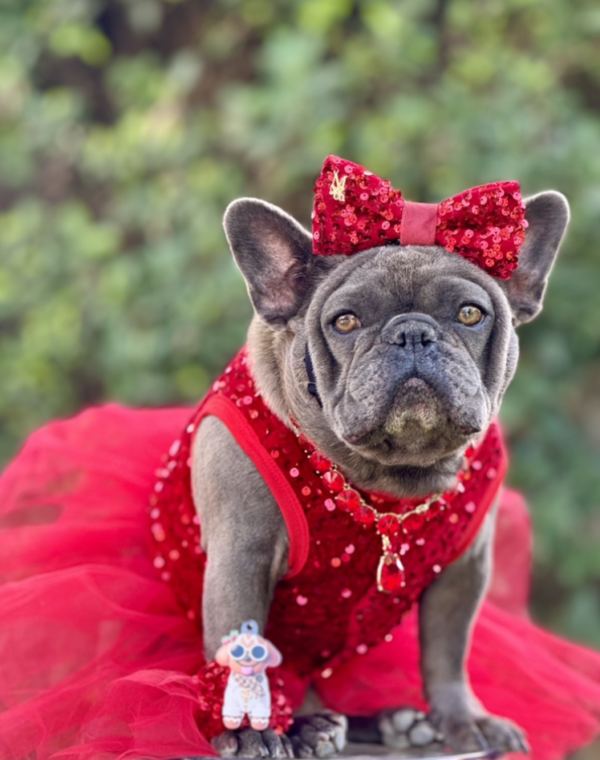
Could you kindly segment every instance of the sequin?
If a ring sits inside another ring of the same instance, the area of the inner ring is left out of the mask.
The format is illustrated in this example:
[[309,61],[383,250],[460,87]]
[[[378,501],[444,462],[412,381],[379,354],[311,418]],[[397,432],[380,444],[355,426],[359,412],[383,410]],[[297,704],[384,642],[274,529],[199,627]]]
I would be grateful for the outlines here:
[[418,531],[422,527],[425,522],[425,518],[424,514],[415,513],[407,516],[403,521],[402,526],[406,531],[411,532]]
[[426,520],[431,520],[438,516],[444,510],[446,505],[445,500],[441,499],[437,499],[430,504],[428,510],[426,514]]

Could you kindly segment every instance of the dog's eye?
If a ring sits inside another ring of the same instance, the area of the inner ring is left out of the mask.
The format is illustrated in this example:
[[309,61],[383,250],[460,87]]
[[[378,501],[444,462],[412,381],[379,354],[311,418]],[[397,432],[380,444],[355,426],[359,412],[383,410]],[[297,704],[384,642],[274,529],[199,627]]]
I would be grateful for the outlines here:
[[457,317],[458,321],[467,326],[474,326],[478,324],[483,320],[484,316],[483,312],[478,307],[471,305],[464,305],[459,311]]
[[343,314],[337,317],[334,324],[337,330],[342,333],[348,333],[360,327],[361,323],[355,315],[351,313]]

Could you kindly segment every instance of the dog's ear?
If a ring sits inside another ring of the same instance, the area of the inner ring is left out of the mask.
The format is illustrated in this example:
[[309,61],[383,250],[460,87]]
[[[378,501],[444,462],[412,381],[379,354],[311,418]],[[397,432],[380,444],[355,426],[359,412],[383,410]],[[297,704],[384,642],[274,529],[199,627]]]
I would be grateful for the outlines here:
[[219,647],[216,653],[215,658],[216,662],[220,665],[225,667],[229,666],[229,658],[230,660],[229,651],[229,644],[224,644]]
[[518,266],[509,280],[502,284],[511,306],[516,324],[520,324],[531,320],[541,311],[543,299],[548,279],[569,220],[569,206],[565,196],[552,190],[533,196],[525,201],[528,226],[525,233],[525,240],[520,253]]
[[233,256],[247,283],[250,298],[257,313],[274,327],[281,327],[298,312],[310,289],[310,274],[318,257],[312,255],[312,236],[292,217],[274,205],[257,199],[243,198],[232,202],[225,212],[223,224]]

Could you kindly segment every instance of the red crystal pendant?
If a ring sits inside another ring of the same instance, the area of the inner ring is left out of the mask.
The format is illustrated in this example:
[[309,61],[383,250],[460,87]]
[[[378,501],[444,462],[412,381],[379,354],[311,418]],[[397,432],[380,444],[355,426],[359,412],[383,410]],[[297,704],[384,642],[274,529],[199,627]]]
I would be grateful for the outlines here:
[[399,532],[400,524],[398,517],[394,514],[385,514],[378,519],[377,526],[378,532],[382,535],[391,536],[395,535]]
[[335,498],[337,504],[340,509],[347,512],[352,513],[361,506],[361,499],[359,494],[353,489],[348,488],[341,491]]
[[345,481],[343,477],[337,472],[333,470],[330,470],[323,475],[322,479],[326,486],[332,491],[336,493],[341,492],[345,485]]
[[332,463],[329,459],[322,454],[317,451],[312,453],[309,459],[313,467],[318,474],[322,474],[331,469]]
[[380,559],[377,572],[377,583],[379,591],[387,593],[395,593],[405,586],[405,572],[400,558],[398,554],[391,552],[385,552]]
[[367,505],[362,505],[357,508],[353,514],[354,520],[358,523],[366,527],[373,525],[376,519],[376,514],[374,510]]

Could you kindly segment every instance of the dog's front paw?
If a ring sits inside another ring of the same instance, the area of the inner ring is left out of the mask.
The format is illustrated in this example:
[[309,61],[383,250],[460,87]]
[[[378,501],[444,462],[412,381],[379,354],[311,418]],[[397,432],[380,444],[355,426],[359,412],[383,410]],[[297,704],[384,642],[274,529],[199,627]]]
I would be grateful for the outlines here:
[[314,714],[295,718],[288,735],[292,743],[295,758],[327,758],[342,751],[346,743],[348,724],[345,716],[331,712],[322,712]]
[[229,730],[211,740],[211,744],[221,757],[267,758],[293,758],[294,754],[290,740],[287,736],[277,734],[272,728],[261,731],[249,728],[238,730]]
[[523,732],[513,723],[505,719],[483,714],[470,715],[461,711],[459,714],[447,713],[441,713],[433,711],[430,716],[432,723],[442,735],[445,746],[455,752],[467,752],[485,749],[501,753],[508,752],[529,752],[529,748]]

